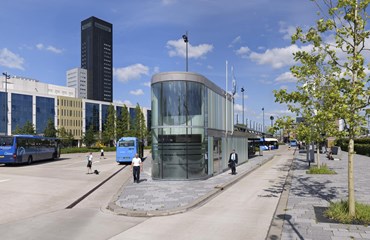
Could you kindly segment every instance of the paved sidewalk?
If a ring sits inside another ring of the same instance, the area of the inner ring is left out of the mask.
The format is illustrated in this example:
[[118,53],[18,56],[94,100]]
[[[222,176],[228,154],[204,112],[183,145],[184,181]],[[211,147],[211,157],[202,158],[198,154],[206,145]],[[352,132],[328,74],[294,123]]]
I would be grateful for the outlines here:
[[229,185],[234,183],[252,171],[273,158],[274,155],[284,150],[279,149],[271,151],[265,151],[262,156],[257,156],[250,159],[246,162],[237,166],[237,175],[231,175],[229,170],[206,180],[176,181],[164,181],[152,180],[150,173],[151,160],[149,156],[144,162],[144,171],[141,175],[141,183],[132,183],[132,179],[125,183],[113,202],[109,204],[108,208],[118,214],[130,216],[164,216],[184,212],[202,203],[209,198],[220,192]]
[[[330,201],[335,201],[346,200],[348,197],[347,187],[348,175],[347,171],[348,167],[348,157],[346,152],[342,152],[342,157],[340,161],[331,161],[326,159],[324,155],[320,156],[321,163],[327,164],[329,168],[336,171],[337,175],[315,175],[305,174],[308,167],[305,153],[298,153],[293,164],[291,183],[287,204],[285,210],[285,215],[275,216],[275,218],[285,218],[282,231],[281,239],[286,240],[290,239],[321,240],[325,240],[329,239],[333,240],[356,239],[370,239],[370,227],[367,226],[317,222],[315,211],[321,209],[318,207],[328,207]],[[370,204],[370,157],[355,155],[354,167],[355,185],[355,197],[357,202]]]

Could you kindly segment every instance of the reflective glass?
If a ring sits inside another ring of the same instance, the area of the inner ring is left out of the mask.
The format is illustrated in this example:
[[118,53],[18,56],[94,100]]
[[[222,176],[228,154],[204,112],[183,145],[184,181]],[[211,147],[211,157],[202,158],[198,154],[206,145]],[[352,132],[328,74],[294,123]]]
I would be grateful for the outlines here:
[[55,99],[53,98],[39,97],[37,95],[36,100],[36,132],[37,134],[42,133],[44,132],[47,126],[49,119],[51,119],[54,123],[55,111]]
[[0,133],[5,133],[6,130],[5,129],[7,113],[6,109],[7,96],[5,92],[0,92],[0,125]]
[[93,130],[96,132],[99,131],[99,106],[98,104],[90,103],[86,103],[86,118],[85,123],[86,127],[86,131],[91,127],[89,126],[93,126]]
[[23,128],[23,127],[27,121],[31,123],[32,123],[32,96],[28,95],[18,94],[12,93],[11,96],[12,100],[11,107],[12,114],[11,119],[11,128],[13,133],[17,127],[19,128]]

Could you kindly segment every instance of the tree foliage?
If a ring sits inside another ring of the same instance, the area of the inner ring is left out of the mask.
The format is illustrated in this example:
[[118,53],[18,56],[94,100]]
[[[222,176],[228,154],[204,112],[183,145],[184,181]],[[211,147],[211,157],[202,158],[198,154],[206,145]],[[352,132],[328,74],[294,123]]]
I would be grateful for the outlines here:
[[58,128],[58,137],[59,137],[61,142],[64,147],[71,147],[73,143],[74,139],[74,138],[73,134],[69,132],[63,127],[62,126],[59,130]]
[[56,137],[57,133],[57,131],[54,125],[54,121],[50,118],[48,120],[47,126],[44,131],[44,136],[47,137]]
[[95,133],[93,125],[90,125],[90,126],[85,133],[83,137],[83,141],[84,143],[87,147],[91,147],[96,141]]
[[141,106],[137,103],[135,110],[135,114],[136,116],[134,120],[134,125],[132,129],[133,133],[133,137],[134,136],[144,141],[145,139],[146,141],[147,133],[147,129],[145,119],[140,107]]
[[24,134],[35,135],[35,133],[36,135],[34,126],[30,121],[26,121],[23,127],[21,127],[17,126],[15,130],[14,132],[13,130],[13,134]]
[[345,122],[346,133],[349,137],[348,166],[348,203],[349,215],[355,216],[355,208],[353,168],[353,140],[359,133],[365,119],[363,109],[369,105],[369,95],[368,78],[365,73],[368,68],[364,54],[368,50],[365,43],[369,39],[370,33],[366,27],[368,17],[367,10],[370,0],[326,0],[314,1],[321,11],[322,16],[317,20],[316,25],[305,31],[301,28],[297,28],[296,32],[292,37],[292,43],[300,42],[306,44],[305,49],[295,54],[294,59],[301,64],[292,67],[291,71],[298,80],[297,91],[289,93],[283,91],[275,92],[276,97],[278,102],[287,102],[291,111],[301,113],[309,124],[314,127],[314,139],[324,132],[334,136],[342,134],[336,131],[332,123],[337,119],[341,119]]
[[117,119],[116,130],[116,134],[117,140],[122,137],[124,136],[128,136],[129,124],[130,120],[127,106],[125,104],[122,109],[121,116],[118,116]]
[[115,133],[116,125],[115,127],[116,121],[116,112],[113,105],[111,104],[108,108],[108,112],[106,122],[105,120],[104,130],[102,136],[104,144],[109,144],[107,145],[111,146],[116,137],[115,138]]

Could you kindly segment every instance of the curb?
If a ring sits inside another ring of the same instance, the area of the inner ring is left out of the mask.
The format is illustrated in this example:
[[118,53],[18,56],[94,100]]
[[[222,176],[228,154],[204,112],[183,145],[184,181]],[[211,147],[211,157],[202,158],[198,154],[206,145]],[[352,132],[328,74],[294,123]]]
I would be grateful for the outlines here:
[[286,219],[286,215],[285,214],[288,201],[289,193],[291,188],[291,184],[293,175],[293,165],[295,158],[294,156],[292,159],[289,159],[289,169],[283,185],[283,189],[272,219],[271,222],[269,229],[266,236],[265,240],[272,239],[281,239],[281,235],[283,230],[283,225]]
[[220,193],[227,188],[231,186],[263,165],[273,159],[276,155],[272,155],[254,166],[250,169],[242,173],[235,178],[223,184],[215,186],[214,190],[211,191],[185,206],[172,209],[168,210],[158,211],[139,211],[123,208],[117,205],[116,202],[124,188],[127,184],[128,181],[123,184],[123,185],[117,193],[112,199],[112,201],[107,205],[106,209],[118,215],[133,217],[156,217],[173,215],[183,213],[196,207],[206,203],[208,201]]

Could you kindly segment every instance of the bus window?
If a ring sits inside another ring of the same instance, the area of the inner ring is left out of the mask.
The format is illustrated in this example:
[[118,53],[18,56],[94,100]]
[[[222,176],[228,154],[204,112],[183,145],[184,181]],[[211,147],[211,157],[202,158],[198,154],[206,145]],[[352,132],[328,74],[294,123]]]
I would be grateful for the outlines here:
[[15,138],[11,137],[0,137],[0,146],[12,146],[13,144],[13,139]]

